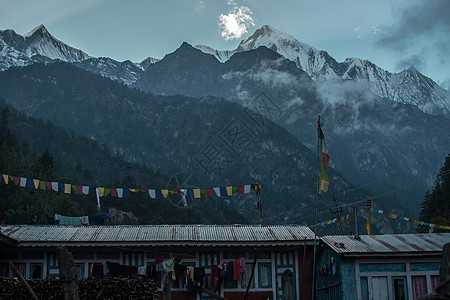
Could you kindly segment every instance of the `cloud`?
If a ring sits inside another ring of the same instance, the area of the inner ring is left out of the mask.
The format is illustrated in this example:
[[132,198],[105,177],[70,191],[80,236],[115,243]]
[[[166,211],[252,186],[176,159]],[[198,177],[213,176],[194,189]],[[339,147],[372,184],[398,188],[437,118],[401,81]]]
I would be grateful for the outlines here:
[[222,13],[219,17],[219,27],[221,32],[221,36],[226,40],[237,39],[243,36],[247,32],[247,27],[255,25],[250,8],[243,6],[238,6],[234,0],[227,0],[228,5],[233,6],[233,8],[226,15]]
[[400,67],[404,67],[407,62],[414,62],[414,67],[432,67],[426,63],[439,57],[441,61],[441,66],[449,63],[448,53],[450,42],[450,19],[449,15],[450,9],[450,1],[431,0],[421,1],[414,5],[405,8],[394,16],[398,21],[391,26],[382,28],[377,33],[376,45],[394,50],[400,54],[410,56],[403,59],[396,64]]
[[425,63],[421,55],[412,55],[412,56],[405,58],[397,62],[395,66],[396,70],[402,70],[407,69],[412,66],[413,66],[420,71],[424,69],[425,67]]
[[450,20],[449,16],[450,8],[450,1],[432,0],[426,0],[428,1],[419,2],[419,4],[404,9],[399,18],[397,23],[390,27],[384,28],[383,33],[379,35],[378,43],[396,49],[401,49],[406,46],[412,41],[414,41],[422,37],[426,37],[430,35],[436,35],[446,37],[447,41],[450,40],[450,35],[448,35],[450,28]]

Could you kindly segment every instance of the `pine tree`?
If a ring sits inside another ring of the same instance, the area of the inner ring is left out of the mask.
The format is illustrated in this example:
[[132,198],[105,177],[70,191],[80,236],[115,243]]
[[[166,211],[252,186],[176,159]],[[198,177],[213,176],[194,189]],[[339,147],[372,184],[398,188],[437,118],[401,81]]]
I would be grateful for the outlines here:
[[[450,225],[450,155],[448,155],[444,164],[437,176],[435,185],[432,191],[427,191],[425,195],[424,200],[421,205],[422,210],[420,214],[420,220],[426,222],[439,225]],[[423,232],[428,230],[430,228],[420,227],[419,231]],[[438,229],[437,232],[448,231],[446,230]]]

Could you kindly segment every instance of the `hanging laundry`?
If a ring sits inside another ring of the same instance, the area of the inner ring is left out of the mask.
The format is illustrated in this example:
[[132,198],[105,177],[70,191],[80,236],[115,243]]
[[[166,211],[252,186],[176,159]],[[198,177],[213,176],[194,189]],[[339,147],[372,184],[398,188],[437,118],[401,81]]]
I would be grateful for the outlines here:
[[[89,218],[88,216],[76,217],[69,217],[56,214],[55,213],[54,219],[55,221],[59,221],[59,224],[62,225],[71,225],[78,226],[85,225],[89,225],[89,221],[86,222],[86,218],[89,220]],[[85,224],[82,223],[84,222]]]
[[91,217],[92,223],[92,225],[103,225],[104,217],[103,219],[103,214],[98,214],[100,215],[93,216]]
[[176,280],[176,276],[174,268],[175,261],[173,257],[172,259],[167,260],[162,262],[162,266],[165,272],[172,272],[172,280]]
[[203,267],[197,267],[195,268],[194,269],[194,279],[195,285],[200,293],[201,289],[201,288],[203,284],[203,280],[205,275],[205,271]]
[[233,263],[234,274],[233,276],[234,280],[239,280],[240,278],[240,260],[238,259],[236,260],[234,260]]
[[240,272],[241,274],[245,272],[246,268],[246,262],[245,257],[242,257],[239,259],[240,263]]
[[147,273],[147,266],[138,266],[138,274],[142,275],[146,275]]
[[233,262],[229,262],[226,266],[226,272],[225,274],[226,280],[233,281],[234,279],[234,266]]
[[84,217],[80,217],[81,221],[81,224],[84,225],[89,225],[89,217],[87,216],[82,216]]

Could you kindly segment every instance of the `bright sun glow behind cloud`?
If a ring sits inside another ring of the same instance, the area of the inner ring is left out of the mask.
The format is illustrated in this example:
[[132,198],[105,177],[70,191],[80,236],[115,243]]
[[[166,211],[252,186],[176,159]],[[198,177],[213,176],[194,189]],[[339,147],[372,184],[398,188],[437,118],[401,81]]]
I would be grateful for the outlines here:
[[227,3],[234,6],[228,13],[227,15],[223,14],[219,15],[219,26],[221,33],[221,35],[225,40],[236,39],[240,38],[243,35],[248,32],[247,27],[255,25],[250,8],[243,6],[237,6],[234,2],[230,1]]

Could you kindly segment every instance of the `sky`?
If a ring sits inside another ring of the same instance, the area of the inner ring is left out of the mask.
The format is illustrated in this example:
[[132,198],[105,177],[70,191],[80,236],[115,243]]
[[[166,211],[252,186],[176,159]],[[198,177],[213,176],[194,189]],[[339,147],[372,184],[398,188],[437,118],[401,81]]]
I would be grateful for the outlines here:
[[139,62],[149,57],[160,58],[174,51],[184,42],[194,45],[203,44],[219,50],[233,50],[242,41],[264,25],[269,25],[292,36],[300,41],[318,49],[326,51],[340,63],[349,57],[366,59],[391,72],[397,72],[413,66],[448,90],[450,86],[450,0],[253,0],[76,0],[0,0],[0,30],[12,29],[19,34],[25,34],[42,23],[55,38],[94,57],[108,57],[121,61],[128,60]]

